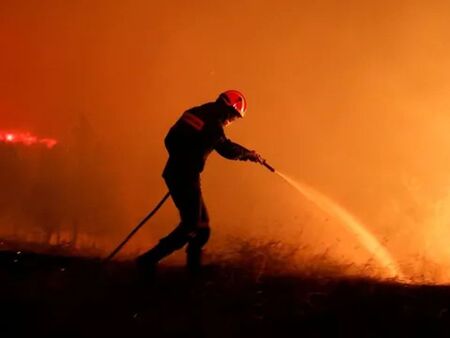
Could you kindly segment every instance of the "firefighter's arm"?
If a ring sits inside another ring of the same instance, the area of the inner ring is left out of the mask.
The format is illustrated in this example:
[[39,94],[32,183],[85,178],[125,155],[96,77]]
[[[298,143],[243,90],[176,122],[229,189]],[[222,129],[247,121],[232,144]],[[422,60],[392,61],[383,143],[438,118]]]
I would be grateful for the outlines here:
[[216,145],[215,150],[222,156],[228,159],[237,160],[257,162],[262,163],[263,159],[257,152],[250,150],[238,144],[233,142],[224,136],[219,139]]

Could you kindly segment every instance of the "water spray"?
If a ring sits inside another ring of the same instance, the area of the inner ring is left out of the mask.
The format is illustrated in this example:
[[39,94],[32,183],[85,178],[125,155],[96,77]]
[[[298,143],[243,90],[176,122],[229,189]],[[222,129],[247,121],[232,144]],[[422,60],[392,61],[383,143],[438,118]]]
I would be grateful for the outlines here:
[[286,175],[276,170],[263,159],[260,163],[272,172],[275,173],[291,186],[321,209],[338,220],[357,237],[360,242],[377,260],[386,270],[389,273],[390,277],[395,277],[400,279],[404,279],[404,277],[396,262],[388,251],[364,225],[358,220],[350,212],[346,210],[336,202],[304,184],[299,183]]

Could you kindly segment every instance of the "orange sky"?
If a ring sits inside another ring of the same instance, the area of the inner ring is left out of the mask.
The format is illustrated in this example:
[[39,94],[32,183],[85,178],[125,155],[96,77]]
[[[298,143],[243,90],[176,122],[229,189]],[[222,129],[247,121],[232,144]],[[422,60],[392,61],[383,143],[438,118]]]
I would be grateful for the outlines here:
[[[139,1],[29,1],[1,0],[0,8],[0,129],[24,129],[65,140],[81,114],[86,116],[106,150],[114,153],[109,168],[120,176],[120,195],[128,223],[111,226],[120,233],[126,230],[164,194],[165,188],[160,175],[166,159],[163,139],[169,127],[185,108],[214,99],[220,91],[234,87],[246,93],[249,104],[248,118],[226,129],[232,139],[260,152],[277,168],[299,178],[340,202],[383,238],[398,256],[423,253],[429,242],[443,234],[433,232],[437,217],[441,225],[449,211],[434,212],[434,206],[448,198],[450,159],[449,115],[450,65],[449,57],[450,5],[448,1],[278,1]],[[276,178],[258,166],[228,161],[212,154],[204,175],[204,188],[217,240],[230,233],[235,235],[290,233],[296,221],[331,244],[337,234],[306,220],[310,213],[303,200]],[[145,229],[138,242],[152,241],[169,230],[176,219],[176,212],[171,204],[156,217],[157,227]]]

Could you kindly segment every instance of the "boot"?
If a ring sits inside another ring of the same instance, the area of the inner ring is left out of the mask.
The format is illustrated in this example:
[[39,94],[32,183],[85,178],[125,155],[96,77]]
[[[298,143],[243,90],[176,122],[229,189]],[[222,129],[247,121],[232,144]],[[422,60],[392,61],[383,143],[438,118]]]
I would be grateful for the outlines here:
[[188,272],[192,274],[198,274],[201,272],[202,268],[202,256],[203,254],[202,249],[196,249],[188,248],[186,251],[187,256],[186,257],[186,264]]
[[149,280],[149,281],[154,279],[156,275],[158,263],[165,255],[161,251],[157,245],[156,247],[137,257],[135,261],[136,266],[139,277],[145,280]]

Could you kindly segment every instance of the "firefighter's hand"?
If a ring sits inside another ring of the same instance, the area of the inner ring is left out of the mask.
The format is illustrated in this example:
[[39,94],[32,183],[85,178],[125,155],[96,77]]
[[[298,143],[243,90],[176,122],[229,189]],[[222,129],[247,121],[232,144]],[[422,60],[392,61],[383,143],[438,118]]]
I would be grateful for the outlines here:
[[247,160],[258,163],[263,163],[264,161],[264,160],[261,155],[260,155],[255,151],[249,151],[247,155]]

